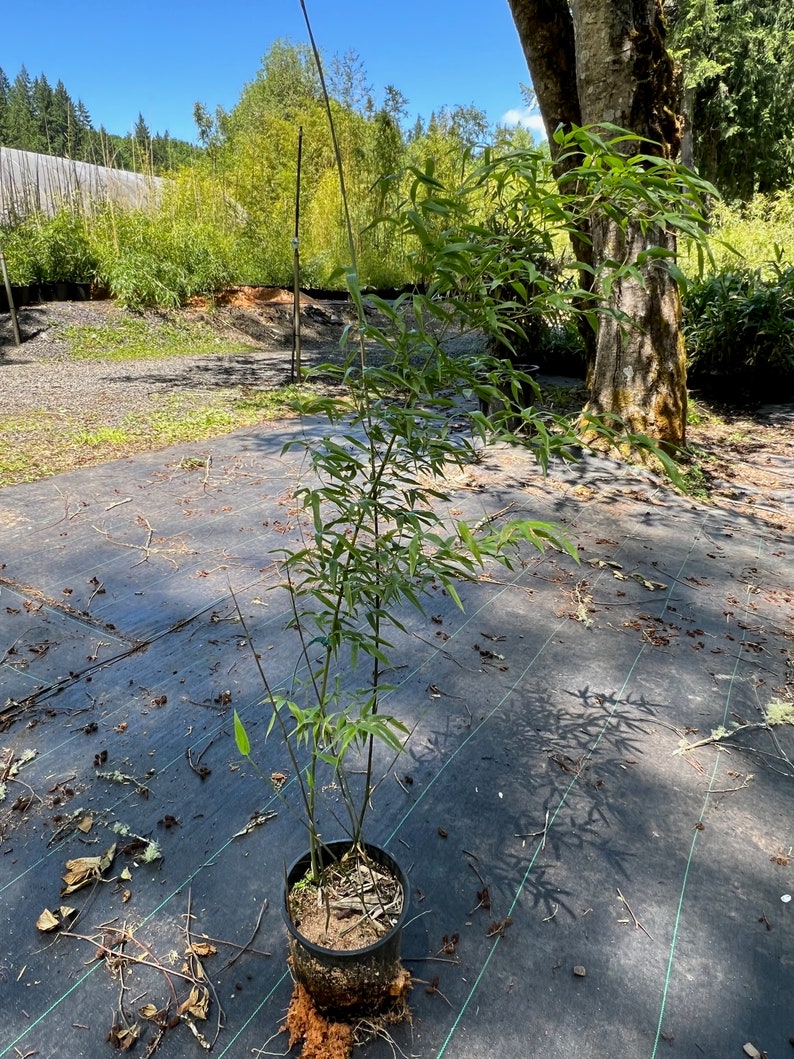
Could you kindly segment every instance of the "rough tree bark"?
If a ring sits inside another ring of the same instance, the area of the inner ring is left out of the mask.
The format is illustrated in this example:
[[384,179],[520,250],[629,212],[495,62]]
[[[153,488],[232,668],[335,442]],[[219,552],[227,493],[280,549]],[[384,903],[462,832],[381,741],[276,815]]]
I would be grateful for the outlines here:
[[[660,0],[509,0],[549,139],[559,125],[612,123],[654,141],[656,149],[643,145],[643,152],[676,156],[681,141],[672,63],[665,49],[665,27]],[[686,425],[686,365],[680,326],[681,316],[679,290],[664,268],[651,265],[643,268],[644,284],[627,276],[611,286],[610,307],[628,316],[636,325],[626,330],[607,314],[601,318],[588,382],[590,411],[619,414],[631,430],[643,432],[670,446],[684,445]],[[674,236],[658,228],[642,234],[638,224],[630,222],[625,233],[606,216],[596,219],[586,235],[591,241],[591,261],[596,265],[610,259],[636,261],[638,253],[656,247],[674,250]]]

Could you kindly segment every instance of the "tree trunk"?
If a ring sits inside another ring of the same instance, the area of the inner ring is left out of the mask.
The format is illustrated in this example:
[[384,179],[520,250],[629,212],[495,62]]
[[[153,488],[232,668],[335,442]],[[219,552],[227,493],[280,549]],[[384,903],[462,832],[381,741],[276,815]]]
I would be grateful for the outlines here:
[[[672,64],[664,46],[664,22],[659,0],[511,0],[510,4],[548,133],[552,133],[559,122],[592,125],[611,123],[658,143],[642,146],[643,152],[675,156],[680,144]],[[607,313],[600,319],[593,367],[588,380],[591,411],[619,414],[632,430],[646,433],[668,446],[684,445],[686,422],[686,365],[680,329],[680,301],[676,285],[664,269],[653,263],[642,268],[642,281],[629,275],[611,285]],[[602,217],[592,224],[592,262],[596,267],[610,259],[636,261],[638,253],[656,247],[675,249],[673,237],[659,228],[643,234],[631,221],[625,234],[608,218]],[[619,325],[618,315],[630,318],[634,326]],[[571,68],[571,41],[575,60]]]
[[[631,431],[649,434],[668,448],[684,445],[687,407],[686,364],[681,326],[681,307],[677,287],[663,266],[652,264],[643,266],[644,285],[629,276],[615,283],[610,291],[609,308],[626,315],[632,322],[629,326],[606,314],[599,321],[595,365],[589,381],[589,412],[619,414]],[[641,252],[662,245],[674,250],[674,237],[658,229],[642,233],[637,222],[630,221],[624,232],[609,218],[601,217],[592,226],[594,257],[600,261],[611,259],[634,262]]]
[[[559,149],[553,138],[554,131],[561,125],[566,128],[582,124],[576,77],[576,53],[573,22],[568,4],[559,0],[508,0],[530,73],[534,91],[540,108],[552,156],[555,161]],[[590,267],[580,272],[579,281],[582,290],[592,290],[592,250],[588,222],[582,222],[580,229],[570,236],[575,259]],[[588,320],[583,316],[578,319],[579,334],[584,348],[588,372],[592,373],[596,355],[596,337]],[[567,170],[575,165],[577,161],[572,152],[567,155],[567,165],[555,164],[555,176],[559,182]]]

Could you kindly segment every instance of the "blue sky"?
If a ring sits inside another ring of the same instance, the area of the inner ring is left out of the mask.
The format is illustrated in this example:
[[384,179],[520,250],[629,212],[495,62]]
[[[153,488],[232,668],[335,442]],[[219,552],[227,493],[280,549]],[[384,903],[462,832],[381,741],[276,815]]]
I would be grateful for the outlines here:
[[[151,131],[194,140],[193,102],[200,100],[212,110],[218,104],[231,109],[245,83],[253,79],[270,44],[278,38],[307,41],[299,0],[230,0],[226,3],[178,0],[142,0],[129,4],[42,0],[33,5],[16,1],[4,5],[0,38],[0,66],[12,80],[23,63],[32,78],[44,72],[53,85],[61,78],[73,99],[82,99],[96,125],[122,135],[131,131],[140,110]],[[306,0],[315,36],[326,58],[354,49],[362,58],[379,104],[385,85],[392,83],[408,97],[410,119],[446,105],[474,104],[485,110],[491,123],[506,119],[512,125],[523,108],[519,84],[530,80],[506,0],[368,0]]]

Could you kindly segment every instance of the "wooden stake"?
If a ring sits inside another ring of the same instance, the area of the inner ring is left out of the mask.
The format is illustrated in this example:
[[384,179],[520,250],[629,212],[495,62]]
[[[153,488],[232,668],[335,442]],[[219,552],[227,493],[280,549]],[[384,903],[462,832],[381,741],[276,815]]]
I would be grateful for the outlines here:
[[7,271],[5,258],[1,247],[0,250],[0,268],[2,275],[8,302],[15,342],[16,347],[21,345],[21,340],[15,306],[14,306],[11,287]]

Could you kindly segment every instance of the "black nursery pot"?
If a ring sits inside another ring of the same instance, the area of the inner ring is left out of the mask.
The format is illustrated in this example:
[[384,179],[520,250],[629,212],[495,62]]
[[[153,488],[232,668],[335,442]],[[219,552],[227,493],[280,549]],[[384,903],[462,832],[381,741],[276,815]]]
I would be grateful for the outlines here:
[[[407,876],[397,862],[382,848],[364,843],[363,848],[371,860],[391,873],[400,883],[403,893],[403,907],[397,922],[391,930],[376,942],[366,947],[352,950],[336,950],[324,948],[304,938],[291,920],[289,908],[289,895],[294,885],[306,876],[311,864],[310,853],[306,853],[293,863],[287,874],[282,906],[282,914],[289,933],[289,949],[294,976],[305,988],[319,1010],[328,1015],[347,1016],[379,1013],[396,1000],[395,983],[399,981],[402,970],[400,960],[402,932],[408,917],[409,893]],[[350,848],[349,840],[326,842],[320,853],[322,867],[340,859]]]

